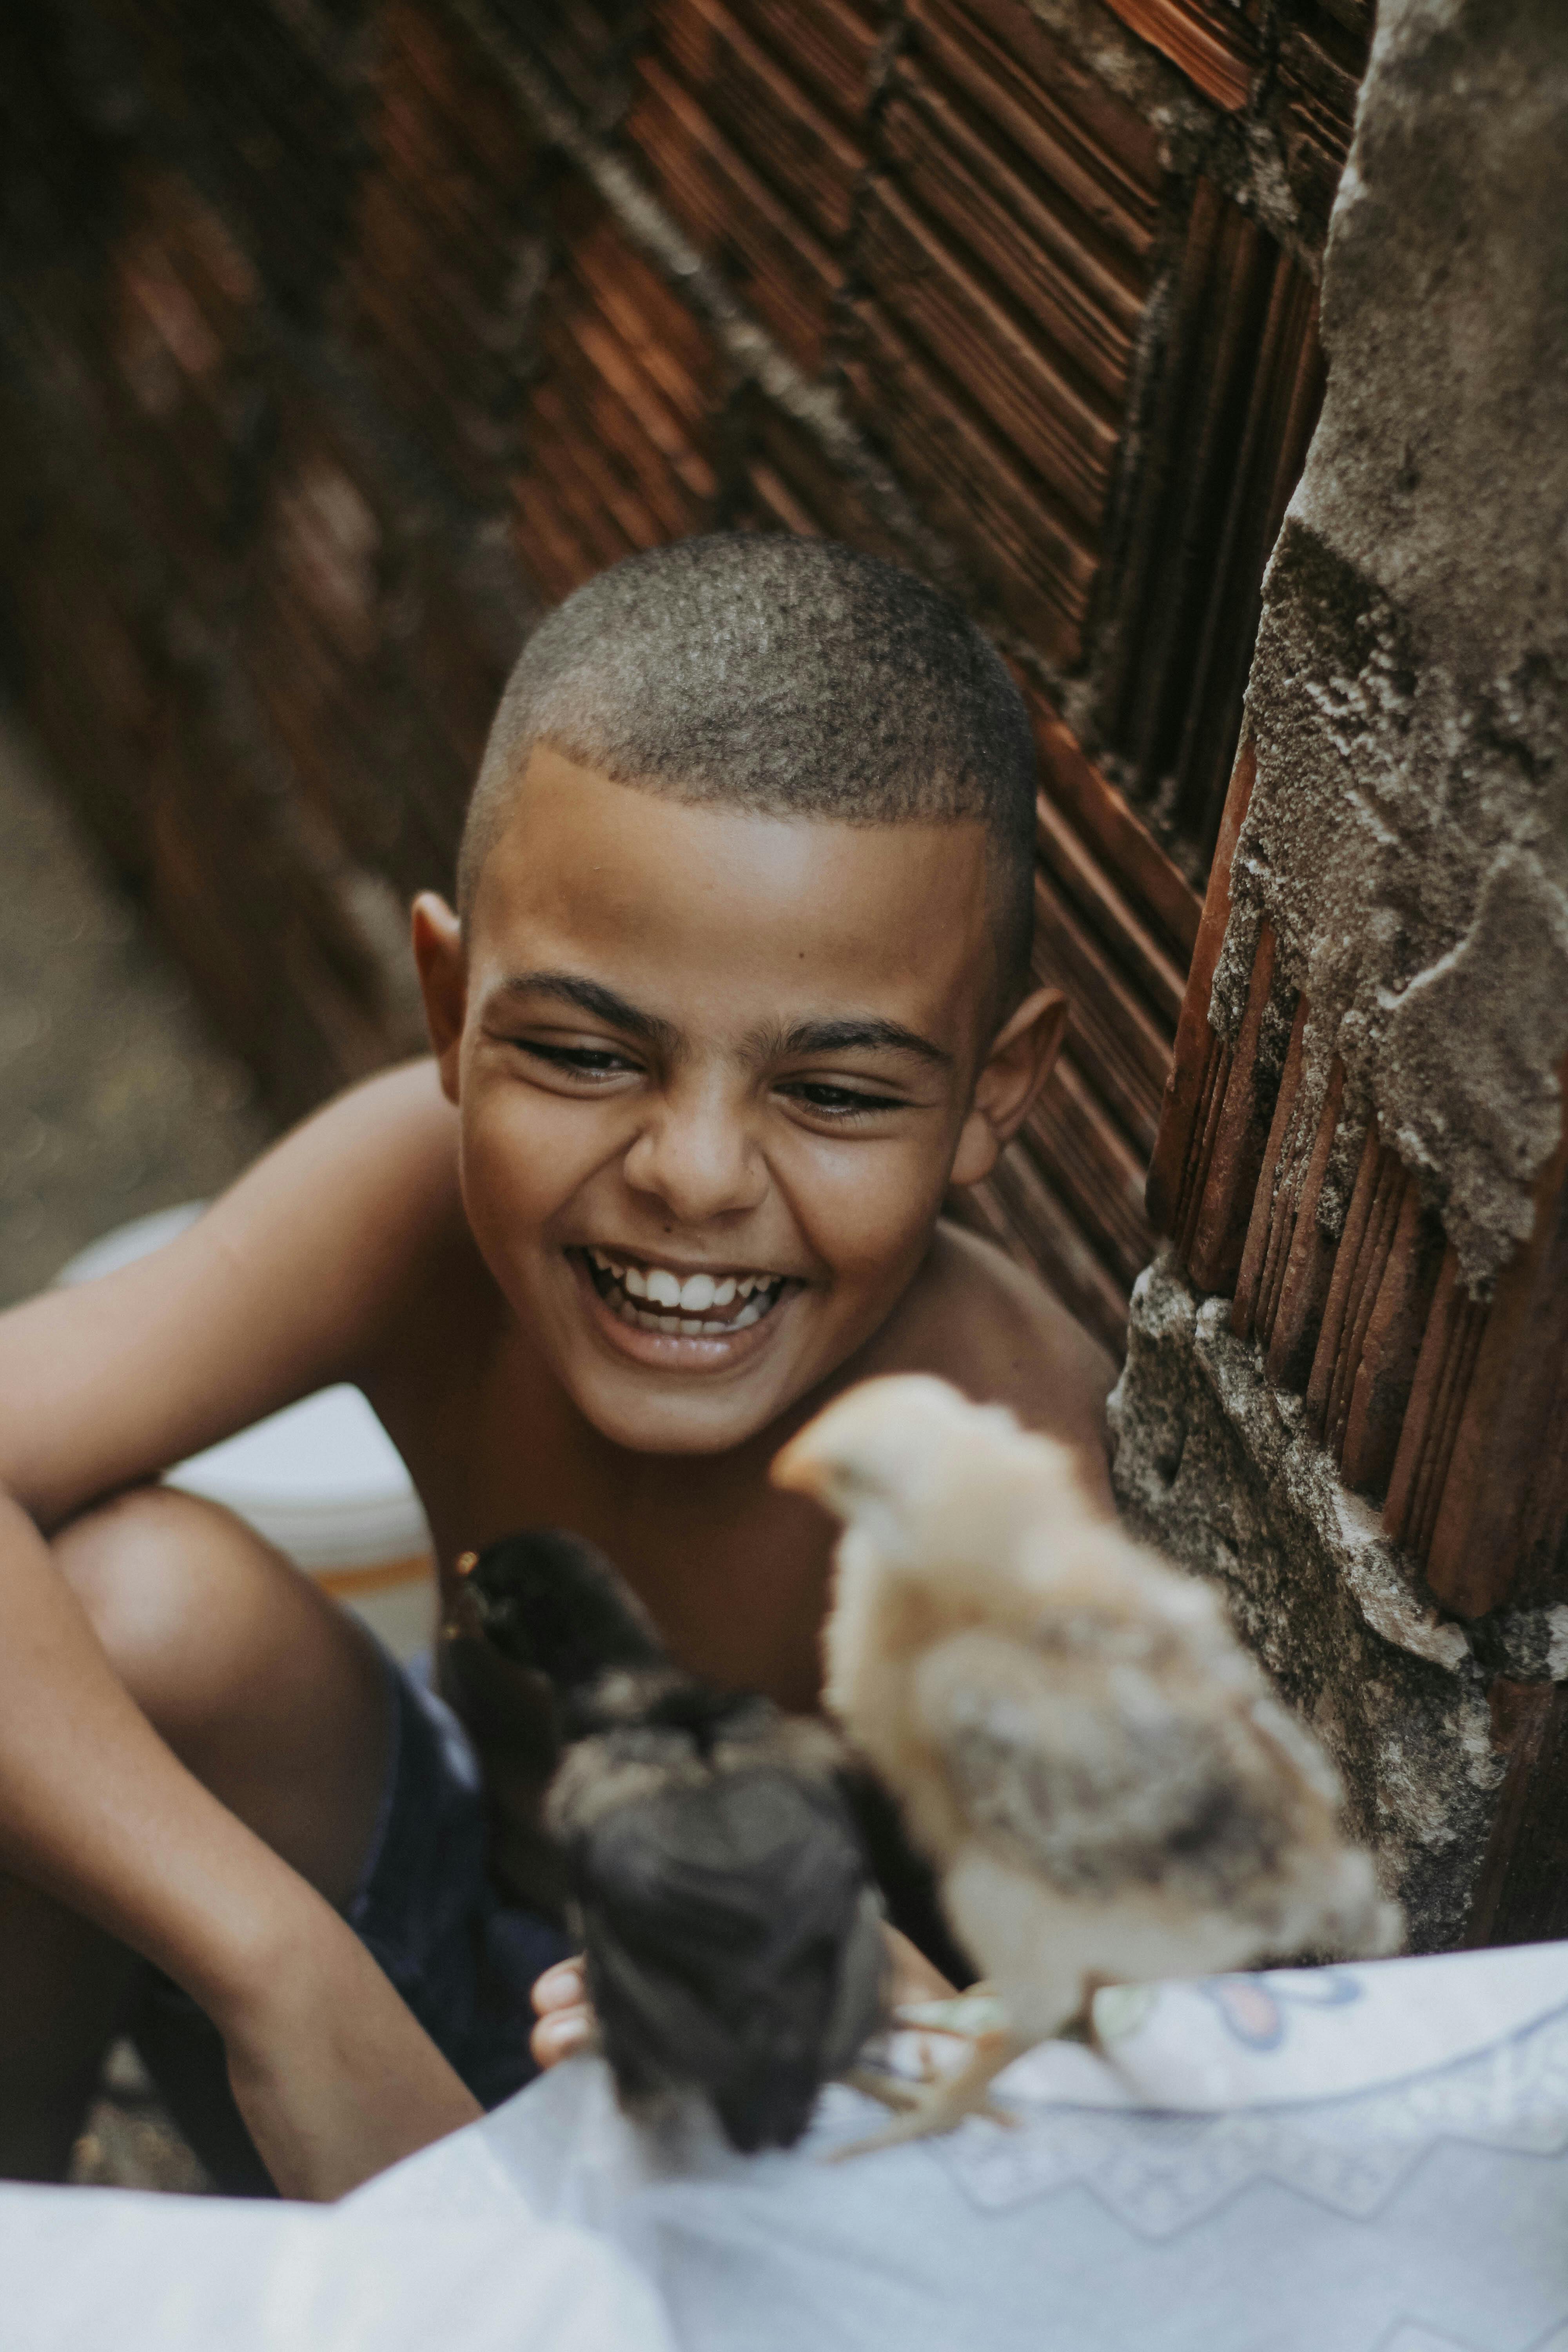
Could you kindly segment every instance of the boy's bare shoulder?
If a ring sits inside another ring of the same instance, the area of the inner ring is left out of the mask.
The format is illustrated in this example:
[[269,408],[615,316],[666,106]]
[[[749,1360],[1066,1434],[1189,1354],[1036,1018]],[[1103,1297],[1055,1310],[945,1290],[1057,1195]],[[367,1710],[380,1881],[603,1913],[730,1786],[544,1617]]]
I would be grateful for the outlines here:
[[331,1100],[261,1157],[209,1213],[213,1229],[268,1234],[286,1209],[291,1232],[317,1244],[355,1236],[373,1257],[416,1244],[459,1215],[457,1114],[443,1096],[434,1063],[422,1059],[379,1074]]
[[432,1295],[461,1291],[452,1275],[468,1265],[483,1276],[463,1215],[458,1177],[457,1121],[428,1063],[390,1071],[342,1096],[275,1145],[195,1223],[154,1255],[76,1289],[48,1293],[0,1318],[0,1481],[50,1525],[97,1495],[137,1480],[331,1381],[363,1379],[418,1318]]
[[460,1198],[458,1115],[442,1092],[434,1062],[423,1059],[380,1074],[333,1100],[266,1155],[208,1213],[212,1238],[256,1266],[270,1266],[282,1285],[292,1319],[326,1322],[331,1345],[351,1377],[361,1376],[384,1345],[401,1346],[407,1318],[427,1312],[430,1292],[448,1288],[458,1268],[479,1267]]
[[1073,1445],[1081,1453],[1086,1475],[1109,1501],[1105,1402],[1118,1373],[1113,1360],[1038,1278],[1015,1264],[1000,1249],[944,1220],[939,1223],[927,1261],[889,1331],[898,1360],[879,1360],[876,1370],[921,1370],[938,1373],[978,1401],[1004,1402],[1024,1424]]

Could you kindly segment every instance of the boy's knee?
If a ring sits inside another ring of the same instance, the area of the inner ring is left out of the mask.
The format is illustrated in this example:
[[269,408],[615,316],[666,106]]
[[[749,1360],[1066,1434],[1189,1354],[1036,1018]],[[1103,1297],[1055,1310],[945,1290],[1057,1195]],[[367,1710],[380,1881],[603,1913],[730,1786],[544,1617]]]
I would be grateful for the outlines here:
[[166,1731],[219,1704],[253,1649],[262,1622],[291,1591],[295,1572],[240,1520],[220,1506],[167,1488],[148,1486],[112,1499],[60,1530],[52,1546],[58,1565],[80,1601],[116,1673],[146,1713]]
[[335,1904],[346,1903],[359,1883],[385,1784],[388,1699],[385,1665],[365,1633],[289,1562],[223,1507],[167,1489],[148,1486],[115,1498],[58,1533],[53,1550],[125,1689],[181,1760],[224,1802]]

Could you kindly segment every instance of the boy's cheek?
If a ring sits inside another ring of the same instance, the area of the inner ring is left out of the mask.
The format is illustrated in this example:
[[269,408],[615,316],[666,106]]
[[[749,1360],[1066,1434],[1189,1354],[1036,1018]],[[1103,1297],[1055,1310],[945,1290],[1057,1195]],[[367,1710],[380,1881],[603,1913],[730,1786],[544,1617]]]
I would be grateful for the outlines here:
[[520,1116],[514,1109],[502,1116],[464,1118],[461,1160],[461,1188],[466,1217],[480,1253],[501,1290],[516,1312],[533,1305],[547,1231],[592,1173],[594,1163],[582,1153],[582,1129],[552,1118]]
[[463,1105],[462,1155],[465,1202],[477,1233],[481,1222],[499,1225],[522,1238],[540,1233],[571,1202],[584,1182],[616,1147],[613,1127],[604,1119],[600,1107],[552,1096],[546,1090],[514,1082],[470,1088]]
[[906,1281],[924,1251],[946,1190],[948,1155],[945,1150],[933,1150],[927,1137],[918,1136],[889,1145],[840,1155],[831,1171],[805,1171],[789,1188],[795,1223],[832,1277],[844,1289],[863,1292]]

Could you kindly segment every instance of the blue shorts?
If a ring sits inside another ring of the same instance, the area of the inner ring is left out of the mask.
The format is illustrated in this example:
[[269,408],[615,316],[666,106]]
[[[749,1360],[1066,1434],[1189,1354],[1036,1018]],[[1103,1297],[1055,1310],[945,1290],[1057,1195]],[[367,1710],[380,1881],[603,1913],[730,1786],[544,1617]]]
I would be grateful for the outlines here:
[[[494,2107],[532,2078],[530,1991],[536,1978],[574,1948],[563,1928],[504,1900],[489,1879],[484,1801],[476,1758],[457,1718],[414,1669],[399,1669],[388,1659],[392,1728],[382,1808],[361,1883],[344,1916],[421,2023],[483,2106]],[[231,2098],[221,2037],[193,2001],[159,1972],[147,1969],[126,2026],[176,2120],[220,2188],[229,2194],[270,2194],[272,2188]]]

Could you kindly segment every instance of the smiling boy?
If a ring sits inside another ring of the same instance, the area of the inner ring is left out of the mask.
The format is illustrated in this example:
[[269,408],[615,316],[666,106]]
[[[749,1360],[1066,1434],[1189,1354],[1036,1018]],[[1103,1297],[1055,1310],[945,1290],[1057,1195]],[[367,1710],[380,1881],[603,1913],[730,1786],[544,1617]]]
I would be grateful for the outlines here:
[[[932,1370],[1075,1444],[1107,1503],[1101,1425],[1110,1363],[1040,1286],[938,1217],[947,1187],[983,1180],[1045,1082],[1066,1008],[1027,984],[1035,788],[1026,716],[999,658],[956,610],[905,573],[822,542],[736,537],[680,543],[602,574],[535,633],[503,698],[468,820],[456,912],[432,895],[416,903],[413,932],[436,1058],[361,1087],[290,1136],[160,1258],[0,1318],[0,1850],[17,1876],[0,1883],[0,2169],[46,2175],[62,2161],[107,2037],[129,2013],[174,2085],[226,2057],[242,2113],[280,2187],[329,2195],[470,2116],[524,2079],[527,1984],[562,1948],[541,1922],[505,1909],[486,1881],[480,1796],[453,1727],[308,1582],[216,1507],[143,1484],[167,1465],[331,1381],[360,1383],[410,1467],[442,1564],[522,1523],[571,1526],[616,1559],[687,1667],[802,1709],[816,1704],[832,1531],[809,1504],[766,1483],[778,1447],[841,1385],[881,1370]],[[149,1959],[222,2032],[202,2055],[200,2023]]]

